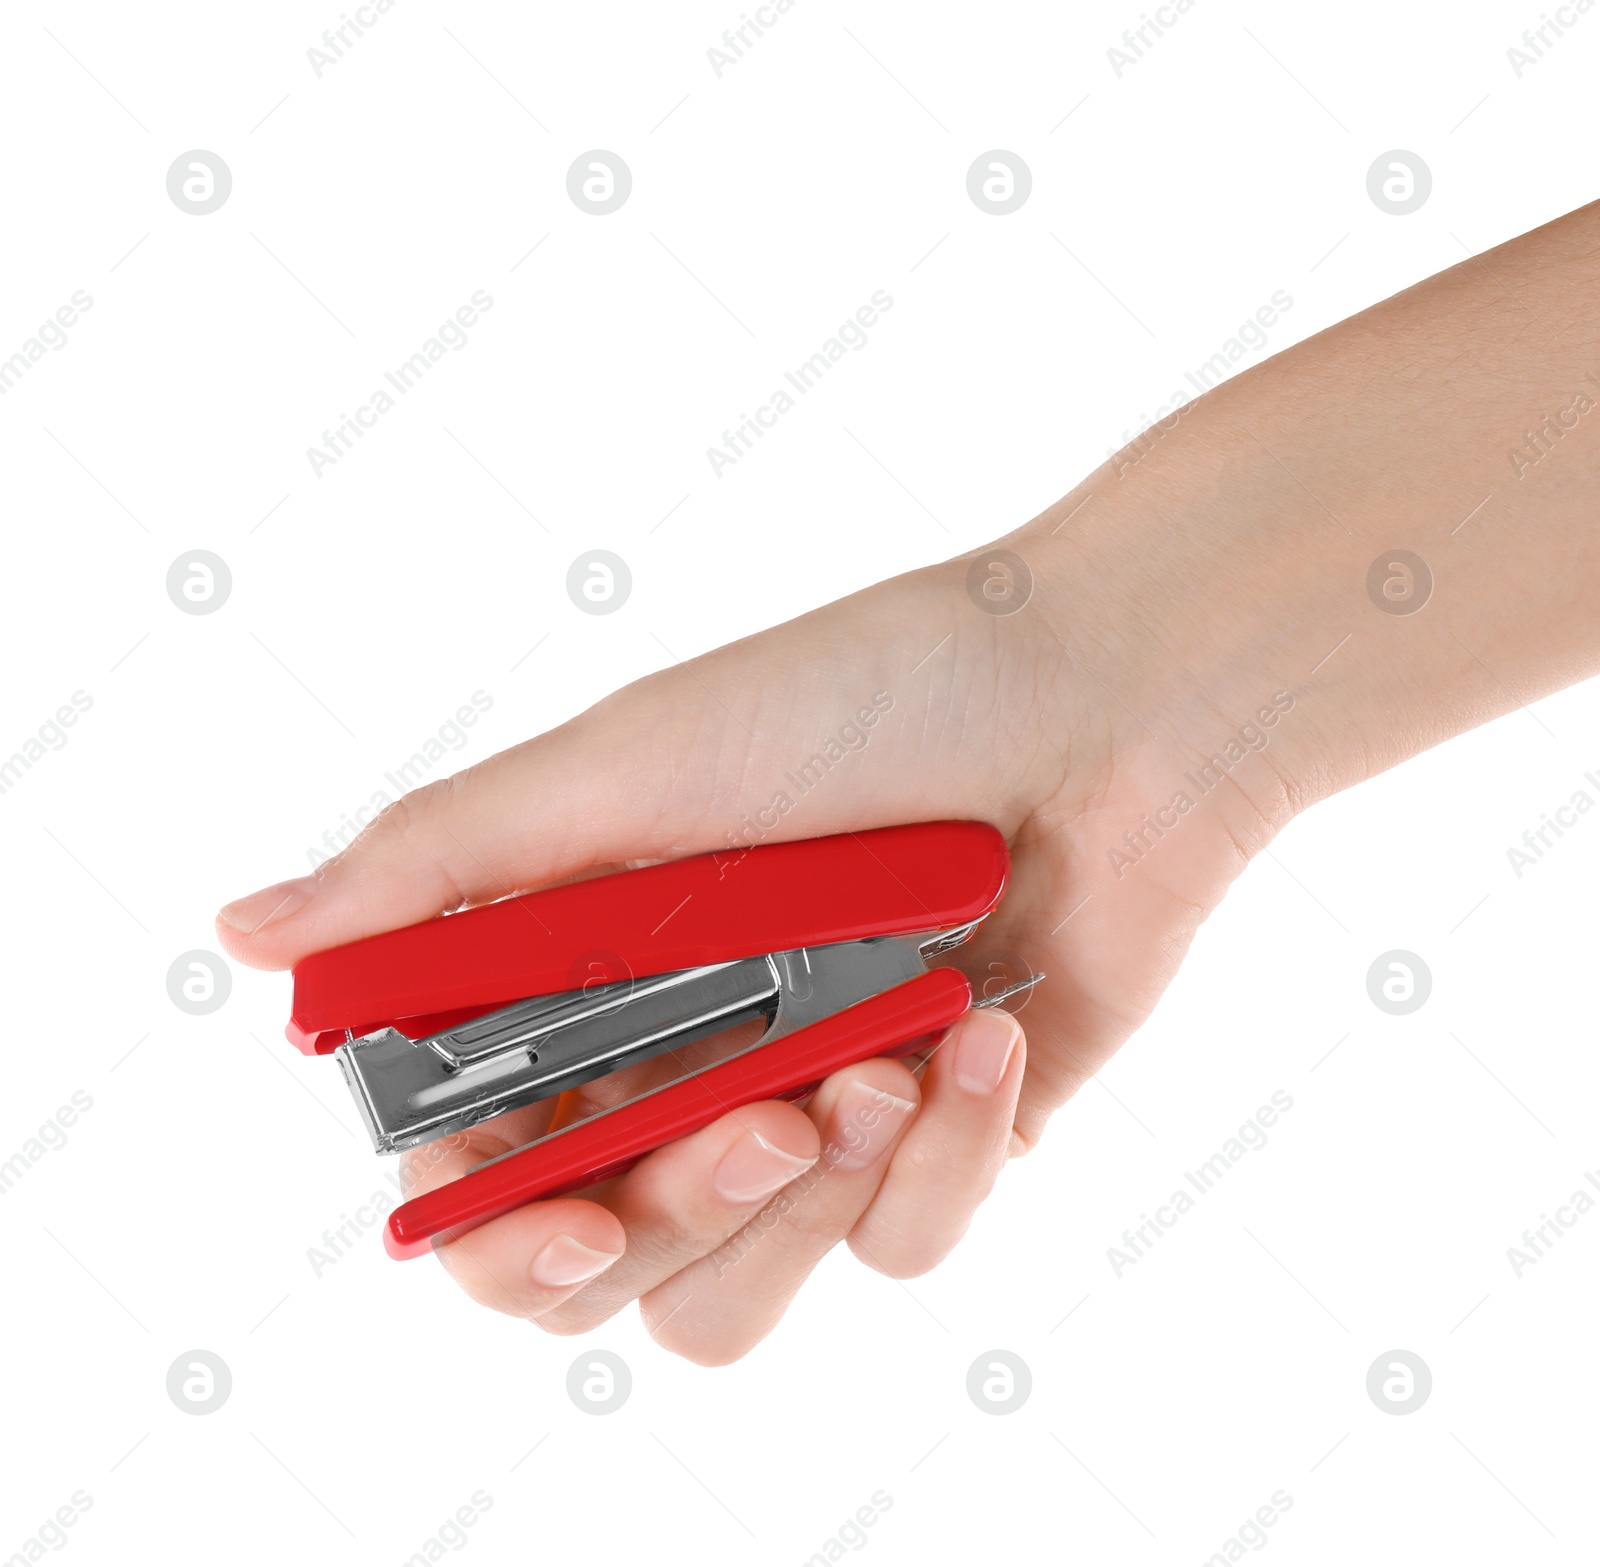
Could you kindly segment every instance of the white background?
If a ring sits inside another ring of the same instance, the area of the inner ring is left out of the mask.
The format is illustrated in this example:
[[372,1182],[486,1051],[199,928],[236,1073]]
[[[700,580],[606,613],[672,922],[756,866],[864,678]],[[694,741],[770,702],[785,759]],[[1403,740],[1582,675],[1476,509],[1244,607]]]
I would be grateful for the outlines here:
[[[82,288],[94,307],[0,402],[6,577],[0,755],[81,689],[93,708],[0,802],[7,1010],[0,1160],[80,1090],[94,1107],[3,1195],[0,1555],[19,1549],[76,1490],[93,1498],[60,1547],[73,1561],[404,1562],[477,1490],[494,1505],[465,1535],[469,1559],[803,1563],[877,1490],[894,1498],[861,1547],[873,1561],[1202,1562],[1277,1490],[1294,1499],[1262,1547],[1274,1560],[1592,1561],[1598,1215],[1517,1279],[1505,1251],[1598,1167],[1592,949],[1600,832],[1592,817],[1518,881],[1504,851],[1600,767],[1600,690],[1581,687],[1450,744],[1296,822],[1211,919],[1156,1017],[1003,1183],[956,1255],[908,1289],[834,1256],[775,1335],[740,1365],[707,1373],[657,1352],[629,1315],[575,1342],[473,1308],[432,1263],[391,1264],[374,1233],[317,1278],[306,1252],[383,1183],[333,1069],[283,1044],[287,979],[235,970],[228,1005],[196,1019],[167,1000],[168,965],[211,937],[217,904],[287,874],[476,690],[494,703],[452,766],[550,726],[622,682],[898,571],[974,548],[1040,510],[1121,442],[1278,289],[1293,297],[1267,352],[1592,197],[1594,13],[1519,79],[1506,59],[1535,6],[1198,4],[1120,79],[1106,60],[1137,5],[850,6],[802,0],[720,79],[706,58],[738,6],[446,7],[402,0],[319,79],[306,58],[338,6],[9,7],[0,23],[5,158],[0,358]],[[867,344],[720,480],[704,452],[878,289],[895,300]],[[479,288],[494,299],[468,341],[320,479],[304,453]],[[1295,1108],[1151,1254],[1117,1279],[1105,1251],[1280,1088]],[[629,561],[635,591],[622,613],[586,618],[565,597],[568,563],[596,547]],[[1421,953],[1435,980],[1422,1011],[1390,1018],[1366,998],[1367,966],[1391,947]],[[635,1389],[617,1414],[585,1415],[566,1397],[566,1369],[588,1347],[622,1354]],[[179,614],[163,586],[170,563],[198,547],[229,562],[233,595],[213,616]],[[1029,1363],[1034,1393],[1015,1415],[980,1413],[964,1389],[973,1359],[1001,1347]],[[230,165],[233,194],[212,216],[179,212],[164,188],[171,161],[199,147]],[[1032,199],[1002,219],[967,199],[967,166],[994,147],[1028,161]],[[1365,171],[1393,147],[1427,160],[1434,194],[1409,218],[1376,210]],[[627,160],[633,196],[603,219],[568,200],[566,168],[592,147]],[[167,1399],[167,1366],[199,1347],[229,1363],[232,1397],[202,1418]],[[1368,1399],[1368,1365],[1400,1347],[1432,1368],[1428,1404],[1399,1418]]]

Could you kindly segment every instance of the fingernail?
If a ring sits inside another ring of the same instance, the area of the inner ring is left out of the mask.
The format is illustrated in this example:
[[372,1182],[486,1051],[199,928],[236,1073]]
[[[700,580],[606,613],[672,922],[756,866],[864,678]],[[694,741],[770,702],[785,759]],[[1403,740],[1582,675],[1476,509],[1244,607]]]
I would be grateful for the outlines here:
[[589,1248],[567,1235],[561,1234],[548,1241],[532,1260],[529,1270],[532,1280],[536,1285],[548,1288],[570,1287],[596,1277],[616,1262],[622,1253],[610,1253]]
[[917,1107],[915,1102],[904,1100],[859,1080],[852,1080],[845,1088],[833,1111],[827,1151],[833,1168],[844,1171],[860,1170],[870,1166],[891,1145],[898,1130]]
[[724,1155],[715,1169],[713,1183],[717,1194],[729,1203],[742,1206],[757,1202],[775,1193],[815,1163],[815,1156],[803,1157],[790,1154],[772,1144],[758,1133],[751,1131],[740,1137]]
[[957,1084],[968,1093],[978,1096],[991,1095],[998,1089],[1005,1076],[1021,1033],[1020,1027],[1013,1017],[1002,1011],[973,1011],[962,1021],[954,1052],[953,1075]]
[[219,918],[235,929],[247,934],[254,934],[271,922],[284,918],[302,908],[313,896],[318,884],[316,876],[305,876],[276,884],[224,906],[219,912]]

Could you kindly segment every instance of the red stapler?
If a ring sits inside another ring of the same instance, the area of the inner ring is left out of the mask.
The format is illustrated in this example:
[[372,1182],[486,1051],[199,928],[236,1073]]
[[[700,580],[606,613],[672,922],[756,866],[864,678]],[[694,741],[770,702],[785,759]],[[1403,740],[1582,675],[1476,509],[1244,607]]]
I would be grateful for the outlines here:
[[[975,1004],[965,975],[925,961],[966,940],[1002,897],[1010,862],[1001,834],[981,823],[942,821],[713,853],[513,897],[317,953],[296,966],[289,1039],[306,1053],[336,1055],[377,1151],[394,1152],[444,1136],[733,1026],[765,1018],[766,1032],[749,1049],[481,1165],[451,1184],[406,1202],[389,1214],[384,1241],[391,1256],[409,1258],[533,1200],[583,1188],[745,1104],[768,1098],[800,1099],[838,1068],[878,1055],[904,1055],[929,1043]],[[1033,975],[983,1006],[1038,981]]]

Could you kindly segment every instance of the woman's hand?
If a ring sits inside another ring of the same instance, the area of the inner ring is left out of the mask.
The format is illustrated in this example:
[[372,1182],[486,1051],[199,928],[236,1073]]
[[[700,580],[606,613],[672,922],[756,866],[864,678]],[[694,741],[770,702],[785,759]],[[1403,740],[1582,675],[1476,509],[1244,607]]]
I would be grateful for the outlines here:
[[[1178,775],[1196,759],[1180,751],[1155,768],[1137,721],[1109,693],[1148,687],[1111,647],[1088,649],[1068,597],[1040,583],[1028,604],[984,558],[970,593],[968,560],[917,572],[628,687],[567,725],[403,798],[319,872],[230,904],[217,927],[229,952],[250,964],[284,969],[309,953],[454,909],[629,862],[905,822],[964,817],[996,823],[1014,849],[1012,886],[976,942],[955,955],[982,993],[1033,969],[1049,976],[1026,1003],[1029,1039],[1003,1010],[970,1013],[917,1072],[903,1062],[872,1060],[833,1075],[803,1109],[779,1101],[746,1107],[579,1196],[530,1204],[440,1249],[445,1264],[474,1299],[561,1333],[588,1330],[636,1297],[660,1343],[701,1363],[736,1359],[770,1330],[811,1269],[842,1238],[869,1265],[899,1278],[927,1271],[958,1241],[1008,1156],[1036,1143],[1049,1116],[1133,1029],[1159,994],[1200,918],[1285,809],[1284,794],[1257,751],[1170,839],[1160,861],[1118,878],[1105,851],[1165,812],[1173,791],[1146,778]],[[658,1060],[487,1123],[407,1160],[413,1191],[428,1189],[505,1150],[656,1084],[670,1069]],[[1044,568],[1052,518],[1006,543]]]
[[[635,1297],[662,1345],[705,1364],[736,1359],[769,1331],[819,1258],[841,1238],[870,1266],[903,1277],[935,1265],[961,1235],[1006,1158],[1036,1143],[1049,1117],[1142,1021],[1231,879],[1303,805],[1600,667],[1600,539],[1591,523],[1600,463],[1589,427],[1567,422],[1600,336],[1600,208],[1589,207],[1431,280],[1253,369],[1158,424],[1035,522],[977,556],[912,573],[628,687],[565,726],[402,799],[320,871],[230,904],[217,926],[226,949],[247,964],[284,969],[309,953],[452,909],[642,860],[945,817],[993,822],[1013,847],[1013,883],[960,960],[981,990],[1034,969],[1048,975],[1026,1004],[1028,1045],[1007,1016],[977,1012],[955,1027],[918,1076],[902,1062],[870,1061],[833,1075],[804,1109],[777,1102],[746,1107],[584,1194],[525,1206],[440,1249],[445,1264],[474,1298],[562,1333],[588,1330]],[[422,1188],[660,1080],[659,1063],[632,1069],[413,1154],[407,1168]]]

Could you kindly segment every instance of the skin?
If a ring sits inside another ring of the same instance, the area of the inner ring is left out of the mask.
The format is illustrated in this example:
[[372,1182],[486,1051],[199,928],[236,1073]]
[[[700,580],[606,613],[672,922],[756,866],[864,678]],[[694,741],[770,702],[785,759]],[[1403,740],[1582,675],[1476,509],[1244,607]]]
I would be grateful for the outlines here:
[[[1028,967],[1047,973],[1019,1022],[1002,1012],[971,1013],[922,1064],[875,1060],[834,1074],[804,1108],[773,1102],[744,1108],[583,1194],[525,1206],[438,1251],[472,1298],[558,1333],[586,1332],[635,1299],[658,1343],[703,1365],[736,1360],[770,1331],[817,1262],[842,1239],[868,1265],[898,1278],[928,1270],[959,1240],[1006,1159],[1036,1144],[1049,1118],[1144,1020],[1230,882],[1297,812],[1444,739],[1595,672],[1600,663],[1600,543],[1594,526],[1600,440],[1600,327],[1600,206],[1591,206],[1450,270],[1241,374],[1153,430],[1041,516],[982,553],[910,573],[625,688],[571,722],[402,799],[319,872],[242,899],[218,916],[224,949],[246,964],[280,969],[321,948],[555,881],[723,847],[783,789],[783,775],[881,691],[894,699],[865,744],[779,818],[764,842],[947,817],[991,821],[1012,845],[1014,879],[1002,905],[959,959],[975,980]],[[653,1084],[648,1064],[409,1157],[412,1190],[429,1189],[506,1149]],[[1417,613],[1385,614],[1367,593],[1368,569],[1401,548],[1424,558],[1434,586]],[[1013,614],[985,614],[967,590],[969,567],[1005,548],[1027,565],[1033,592]],[[1221,752],[1206,791],[1192,775]]]

